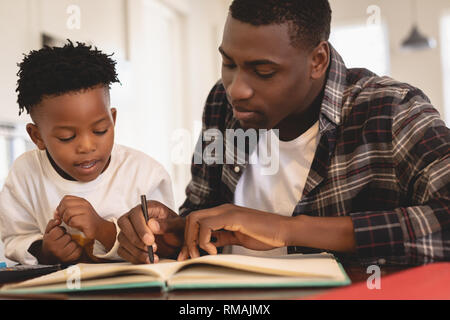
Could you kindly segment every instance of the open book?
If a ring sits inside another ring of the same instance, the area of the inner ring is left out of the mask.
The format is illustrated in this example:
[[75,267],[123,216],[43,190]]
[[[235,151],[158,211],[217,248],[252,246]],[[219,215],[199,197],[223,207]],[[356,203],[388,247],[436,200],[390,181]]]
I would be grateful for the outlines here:
[[184,289],[233,288],[303,287],[332,286],[341,286],[351,284],[350,280],[342,267],[330,253],[306,255],[290,255],[274,258],[245,256],[228,254],[210,255],[179,262],[171,260],[163,260],[157,264],[145,265],[134,265],[127,263],[80,264],[34,279],[2,287],[1,292],[15,293],[69,292],[93,290],[109,290],[154,287],[158,287],[163,290]]

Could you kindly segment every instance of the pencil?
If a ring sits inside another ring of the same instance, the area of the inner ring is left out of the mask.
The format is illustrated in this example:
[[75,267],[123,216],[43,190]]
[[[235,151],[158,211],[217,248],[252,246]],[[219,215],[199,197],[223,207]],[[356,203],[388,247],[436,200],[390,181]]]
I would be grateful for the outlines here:
[[[141,206],[146,223],[149,221],[147,204],[146,197],[145,195],[141,195]],[[147,248],[149,259],[152,264],[154,263],[154,258],[153,247],[151,246],[147,246]]]

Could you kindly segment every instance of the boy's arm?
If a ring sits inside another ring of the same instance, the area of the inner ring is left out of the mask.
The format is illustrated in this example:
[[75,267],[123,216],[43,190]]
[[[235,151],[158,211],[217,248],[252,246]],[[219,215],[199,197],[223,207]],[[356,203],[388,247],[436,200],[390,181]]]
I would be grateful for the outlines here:
[[36,257],[28,251],[31,245],[37,241],[42,240],[43,235],[35,218],[30,215],[30,209],[27,205],[26,201],[17,196],[17,192],[14,188],[14,182],[11,182],[13,175],[11,172],[0,194],[0,235],[4,246],[5,256],[9,259],[24,264],[34,265],[38,263]]

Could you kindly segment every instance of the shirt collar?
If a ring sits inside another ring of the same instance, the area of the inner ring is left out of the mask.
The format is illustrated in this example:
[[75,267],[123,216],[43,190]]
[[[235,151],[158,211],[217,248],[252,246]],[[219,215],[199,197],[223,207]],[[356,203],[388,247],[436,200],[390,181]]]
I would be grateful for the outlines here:
[[[321,109],[321,115],[325,116],[330,122],[336,126],[341,125],[341,118],[343,97],[347,82],[346,78],[347,76],[347,69],[342,58],[330,43],[330,65],[328,71],[327,80],[324,91],[324,96]],[[327,124],[321,116],[320,123],[321,121],[321,132],[329,126]]]

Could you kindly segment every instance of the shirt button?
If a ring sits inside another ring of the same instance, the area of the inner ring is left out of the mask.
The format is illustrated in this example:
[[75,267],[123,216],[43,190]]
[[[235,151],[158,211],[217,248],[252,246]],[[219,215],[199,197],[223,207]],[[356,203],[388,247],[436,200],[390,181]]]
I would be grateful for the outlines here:
[[240,168],[239,166],[235,166],[234,169],[235,173],[239,173],[241,169]]

